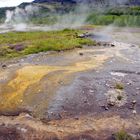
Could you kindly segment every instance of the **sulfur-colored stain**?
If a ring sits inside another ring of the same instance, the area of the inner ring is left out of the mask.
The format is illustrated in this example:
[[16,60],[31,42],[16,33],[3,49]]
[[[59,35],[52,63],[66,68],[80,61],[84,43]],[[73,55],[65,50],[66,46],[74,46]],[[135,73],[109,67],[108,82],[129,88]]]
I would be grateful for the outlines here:
[[[53,91],[56,90],[55,87],[58,87],[59,84],[58,83],[59,79],[65,78],[67,75],[71,75],[71,74],[88,70],[95,68],[101,65],[108,57],[103,55],[99,55],[101,56],[97,56],[94,58],[90,58],[86,60],[81,62],[77,62],[68,66],[51,66],[45,65],[41,66],[33,65],[24,66],[23,68],[17,70],[15,74],[16,75],[15,78],[8,82],[3,88],[7,89],[8,88],[10,87],[10,92],[0,93],[0,111],[12,111],[20,107],[20,105],[24,102],[23,99],[25,91],[31,86],[35,84],[40,82],[43,77],[53,72],[62,71],[66,71],[61,74],[63,75],[55,78],[52,74],[52,77],[54,78],[50,78],[51,82],[48,83],[52,84],[49,88],[54,87]],[[51,97],[51,93],[49,93],[50,95]],[[49,91],[52,92],[52,90]],[[2,91],[4,91],[3,89]],[[4,90],[6,91],[8,90]],[[53,94],[52,95],[53,97]]]
[[[42,79],[44,75],[48,74],[49,72],[53,70],[53,69],[48,66],[26,66],[22,68],[18,70],[17,70],[16,74],[16,78],[12,80],[5,86],[10,87],[11,87],[12,91],[9,93],[3,93],[1,96],[1,103],[0,103],[2,111],[4,109],[10,108],[8,109],[13,108],[14,108],[21,103],[22,103],[22,101],[23,95],[28,86],[29,86],[38,82]],[[54,68],[55,70],[58,68]]]

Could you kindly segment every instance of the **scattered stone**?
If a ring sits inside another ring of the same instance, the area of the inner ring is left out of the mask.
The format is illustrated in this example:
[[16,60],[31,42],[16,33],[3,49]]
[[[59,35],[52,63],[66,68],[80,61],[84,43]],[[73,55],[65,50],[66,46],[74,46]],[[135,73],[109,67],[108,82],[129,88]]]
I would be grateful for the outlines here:
[[90,89],[89,91],[90,93],[94,93],[94,90]]
[[131,47],[135,47],[137,46],[132,44]]
[[111,106],[115,106],[115,102],[108,102],[108,105]]
[[132,83],[127,83],[127,85],[132,85]]
[[65,109],[64,105],[61,105],[61,108],[64,109]]
[[81,52],[78,54],[81,56],[85,55]]
[[22,62],[24,62],[24,59],[19,60]]
[[17,45],[12,45],[8,46],[10,47],[10,49],[18,51],[21,51],[25,49],[27,47],[22,44],[15,44]]
[[84,100],[85,105],[87,103],[89,102],[86,100]]
[[62,117],[60,113],[58,113],[59,120],[60,119],[62,119]]
[[52,112],[49,113],[52,115],[54,115],[54,113]]
[[74,118],[75,120],[79,120],[79,118],[77,117]]
[[27,129],[23,128],[21,128],[22,133],[26,133],[27,131]]
[[110,109],[106,106],[105,105],[105,110],[109,110]]
[[100,106],[106,110],[109,110],[108,106],[106,105],[105,105]]
[[0,126],[5,126],[5,123],[1,123]]
[[112,43],[111,42],[111,47],[115,47],[116,46]]
[[26,133],[27,131],[27,129],[19,127],[16,128],[22,132],[22,133]]
[[79,33],[78,38],[84,38],[85,36],[85,34],[80,34]]
[[129,109],[134,109],[133,106],[129,106]]
[[131,112],[135,115],[138,113],[136,112],[138,111],[134,110]]
[[2,66],[3,69],[7,68],[7,66],[8,65],[4,64]]
[[89,37],[91,35],[87,32],[82,34],[77,35],[78,38],[82,38]]
[[97,44],[96,42],[97,46],[101,46],[101,42],[97,42]]
[[20,100],[21,104],[23,101],[24,100]]
[[136,100],[133,100],[132,103],[133,104],[135,105],[137,103]]
[[32,119],[33,117],[31,115],[27,114],[25,114],[25,117],[29,119]]
[[57,82],[61,85],[65,84],[62,82],[64,81],[62,81]]

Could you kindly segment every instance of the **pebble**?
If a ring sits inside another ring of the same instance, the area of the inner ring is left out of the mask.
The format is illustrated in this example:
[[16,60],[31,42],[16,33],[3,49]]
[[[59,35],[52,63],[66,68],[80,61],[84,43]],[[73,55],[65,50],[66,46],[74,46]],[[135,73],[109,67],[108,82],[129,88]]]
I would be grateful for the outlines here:
[[132,85],[132,83],[127,83],[127,85]]
[[62,119],[62,117],[60,113],[58,113],[58,118],[61,119]]
[[16,128],[24,133],[28,132],[27,131],[27,129],[19,127]]
[[111,47],[115,47],[115,45],[111,43]]
[[19,60],[22,62],[24,62],[24,59]]
[[84,103],[88,103],[88,101],[86,100],[84,100]]
[[135,104],[136,104],[136,100],[133,100],[132,103]]
[[1,123],[0,126],[5,126],[5,123]]
[[31,115],[27,114],[25,114],[25,117],[29,119],[33,118]]
[[78,54],[81,56],[85,55],[81,52]]
[[132,106],[130,106],[129,109],[134,109],[134,107]]
[[131,47],[136,47],[136,45],[131,45]]
[[2,68],[6,68],[7,66],[8,65],[4,64],[3,63]]
[[108,105],[111,106],[115,106],[115,102],[109,102]]
[[105,105],[105,110],[109,110],[110,109],[106,106]]
[[135,116],[137,114],[136,110],[133,110],[132,112]]
[[27,131],[27,129],[23,128],[21,128],[21,131],[24,133],[28,132]]
[[89,92],[91,93],[95,93],[93,92],[95,91],[90,89]]
[[77,117],[75,117],[75,120],[79,120],[79,118]]
[[109,110],[108,106],[104,105],[100,106],[102,107],[106,110]]

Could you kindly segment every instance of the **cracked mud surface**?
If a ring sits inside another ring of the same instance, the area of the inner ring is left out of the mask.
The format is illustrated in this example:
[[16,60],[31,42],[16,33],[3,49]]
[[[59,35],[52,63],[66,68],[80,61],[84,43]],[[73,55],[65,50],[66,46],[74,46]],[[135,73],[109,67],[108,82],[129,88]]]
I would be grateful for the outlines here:
[[[130,133],[137,135],[140,129],[140,95],[140,50],[139,45],[140,29],[124,29],[126,30],[119,29],[115,29],[108,33],[111,37],[111,42],[114,46],[107,45],[105,46],[100,46],[86,47],[68,52],[53,53],[42,53],[28,56],[17,60],[13,60],[6,62],[7,68],[0,68],[0,113],[1,114],[0,121],[1,126],[0,129],[0,138],[3,140],[4,137],[14,139],[32,139],[37,138],[41,140],[48,139],[69,139],[73,140],[84,139],[90,140],[97,139],[109,139],[111,134],[121,129],[125,129]],[[20,133],[25,132],[24,136]],[[79,55],[79,53],[83,53],[83,55]],[[135,105],[132,103],[136,101]]]

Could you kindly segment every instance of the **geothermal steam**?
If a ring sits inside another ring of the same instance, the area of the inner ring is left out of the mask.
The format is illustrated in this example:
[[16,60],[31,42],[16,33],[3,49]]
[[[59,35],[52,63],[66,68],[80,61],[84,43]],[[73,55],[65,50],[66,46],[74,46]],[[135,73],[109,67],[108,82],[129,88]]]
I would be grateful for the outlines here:
[[23,9],[18,7],[14,10],[13,11],[7,10],[6,13],[5,25],[11,28],[14,28],[16,30],[21,31],[26,29],[28,24],[30,20],[30,17],[34,15],[38,11],[38,7],[30,5],[27,6]]
[[[58,14],[57,12],[52,14],[52,15],[50,14],[51,17],[55,16],[57,20],[56,23],[49,25],[38,26],[31,24],[30,20],[31,18],[32,17],[41,14],[40,12],[39,14],[39,8],[36,6],[30,5],[28,6],[27,6],[23,9],[18,7],[14,10],[13,11],[7,10],[6,12],[6,16],[5,23],[4,25],[8,28],[18,31],[38,30],[42,30],[46,31],[51,30],[57,30],[67,28],[76,28],[84,24],[88,15],[89,11],[89,7],[84,5],[80,5],[76,7],[74,11],[66,14]],[[47,14],[46,17],[44,18],[47,18]]]

